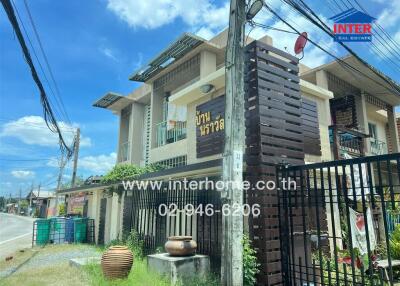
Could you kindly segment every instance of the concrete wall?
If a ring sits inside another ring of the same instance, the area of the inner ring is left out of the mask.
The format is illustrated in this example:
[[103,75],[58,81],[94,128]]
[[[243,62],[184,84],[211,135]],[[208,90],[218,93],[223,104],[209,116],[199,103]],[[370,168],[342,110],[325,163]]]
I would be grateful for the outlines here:
[[332,92],[308,82],[301,80],[300,83],[301,93],[304,98],[314,101],[317,105],[319,126],[321,145],[321,156],[306,154],[305,156],[305,160],[307,163],[324,161],[328,161],[332,159],[329,137],[329,127],[331,124],[331,119],[329,103],[329,99],[333,97]]
[[[377,108],[368,103],[366,103],[367,117],[367,123],[371,123],[376,125],[377,133],[377,139],[383,142],[385,142],[386,152],[383,153],[387,153],[388,139],[387,141],[386,130],[386,124],[388,123],[388,119],[386,115],[386,112],[377,112]],[[369,133],[368,129],[367,131],[366,129],[367,133]],[[371,140],[369,139],[367,138],[367,140]]]

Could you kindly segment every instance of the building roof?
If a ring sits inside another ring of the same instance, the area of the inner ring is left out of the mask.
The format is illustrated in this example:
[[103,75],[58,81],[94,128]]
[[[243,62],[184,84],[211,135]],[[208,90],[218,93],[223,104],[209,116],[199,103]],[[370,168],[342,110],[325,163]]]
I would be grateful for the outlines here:
[[[348,83],[359,89],[377,97],[393,106],[400,105],[400,93],[392,87],[394,86],[400,90],[399,84],[391,78],[370,65],[366,66],[353,56],[352,55],[348,55],[340,59],[343,61],[361,71],[365,76],[351,70],[344,68],[342,63],[336,60],[303,72],[300,76],[303,79],[310,82],[315,83],[316,79],[316,71],[323,70]],[[375,73],[378,73],[391,83],[390,85]]]
[[371,23],[377,19],[369,15],[353,8],[351,8],[330,18],[332,20],[336,23]]
[[54,197],[55,195],[55,193],[51,191],[37,190],[32,190],[27,196],[27,198],[29,198],[31,194],[36,198],[47,198]]
[[133,99],[113,92],[109,92],[96,101],[93,105],[94,107],[105,108],[109,108],[110,106],[117,107],[120,105],[124,105],[125,106],[129,103],[133,101]]
[[206,42],[206,40],[189,33],[185,33],[181,36],[171,44],[162,52],[143,67],[142,67],[131,75],[129,79],[133,81],[145,82],[146,81],[153,77],[178,59],[182,57],[188,53],[194,48],[201,44]]

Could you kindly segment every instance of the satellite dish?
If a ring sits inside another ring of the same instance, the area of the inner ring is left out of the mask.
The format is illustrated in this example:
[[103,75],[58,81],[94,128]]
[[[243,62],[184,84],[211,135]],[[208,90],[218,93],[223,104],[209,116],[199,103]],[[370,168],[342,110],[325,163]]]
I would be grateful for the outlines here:
[[304,49],[304,48],[306,45],[308,40],[308,36],[306,32],[304,32],[300,34],[297,39],[294,46],[294,51],[296,55],[303,53]]

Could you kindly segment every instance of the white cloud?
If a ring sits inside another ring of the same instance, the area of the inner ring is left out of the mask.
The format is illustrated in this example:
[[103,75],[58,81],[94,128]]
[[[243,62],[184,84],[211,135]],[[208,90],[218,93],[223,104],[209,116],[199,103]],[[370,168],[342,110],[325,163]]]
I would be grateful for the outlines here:
[[119,61],[115,54],[115,52],[110,48],[104,47],[100,47],[99,50],[102,54],[116,62],[118,62]]
[[87,156],[80,158],[79,157],[78,166],[78,170],[82,169],[86,170],[90,172],[94,175],[100,175],[104,174],[108,171],[113,168],[116,162],[116,160],[117,156],[115,152],[113,152],[108,155],[102,154],[103,155],[93,156]]
[[[126,0],[108,0],[108,9],[117,15],[130,26],[136,28],[154,29],[170,23],[179,19],[189,26],[189,30],[204,38],[209,39],[228,26],[229,14],[229,1],[225,1],[217,6],[213,0],[150,0],[146,1]],[[297,14],[287,5],[283,5],[279,0],[272,0],[267,3],[285,19],[296,19],[291,24],[301,31],[307,31],[310,38],[319,43],[326,44],[333,52],[337,51],[330,37],[324,35],[319,29],[315,29],[310,22]],[[289,34],[271,30],[265,30],[260,28],[256,28],[251,32],[250,37],[257,39],[267,34],[273,37],[275,46],[281,49],[287,49],[288,52],[293,54],[293,48],[297,35]],[[302,62],[312,67],[328,62],[329,56],[318,48],[313,46],[309,43],[305,50],[305,55]],[[256,16],[254,20],[259,23],[265,24],[283,29],[290,30],[283,22],[277,21],[267,9],[263,9]],[[328,20],[320,15],[328,24]]]
[[[113,152],[108,155],[107,154],[103,154],[95,156],[89,156],[79,157],[78,162],[78,172],[83,170],[90,174],[95,175],[100,175],[104,174],[108,171],[113,168],[116,162],[117,156],[115,152]],[[57,168],[59,168],[59,160],[55,157],[47,161],[47,166]],[[66,167],[71,169],[72,165],[71,160]]]
[[12,172],[11,170],[11,175],[16,178],[21,179],[29,179],[34,177],[35,176],[35,172],[31,171],[23,170],[13,170]]
[[[0,137],[12,137],[17,138],[26,144],[53,147],[58,146],[59,144],[58,134],[50,131],[47,126],[43,118],[39,116],[26,116],[4,124],[0,133]],[[67,145],[71,145],[73,141],[75,131],[77,126],[76,124],[70,125],[61,121],[58,124],[62,132],[63,137]],[[86,147],[91,146],[91,142],[90,138],[81,136],[80,147]]]
[[143,55],[140,51],[138,54],[137,52],[137,59],[133,61],[133,70],[137,70],[142,67],[143,63]]
[[398,26],[398,25],[400,21],[400,1],[396,0],[391,0],[393,1],[386,1],[387,8],[386,8],[382,11],[378,17],[377,22],[386,29],[387,28]]
[[210,40],[214,35],[215,34],[210,28],[206,27],[201,27],[196,33],[196,35],[203,38],[207,40]]
[[400,43],[400,30],[397,32],[396,33],[393,38],[394,38],[394,40],[398,43]]
[[204,36],[209,37],[211,33],[214,34],[224,28],[228,23],[229,5],[229,1],[225,1],[222,5],[218,6],[213,3],[209,0],[149,0],[145,1],[129,0],[108,0],[107,8],[118,16],[130,26],[134,28],[139,28],[154,29],[170,23],[177,19],[181,19],[183,22],[191,27],[193,31],[198,31]]

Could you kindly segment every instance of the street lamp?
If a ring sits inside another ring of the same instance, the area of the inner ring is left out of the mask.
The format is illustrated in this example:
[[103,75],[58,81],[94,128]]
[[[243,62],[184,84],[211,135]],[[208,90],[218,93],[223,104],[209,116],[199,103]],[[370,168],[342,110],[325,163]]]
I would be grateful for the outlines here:
[[256,15],[262,8],[264,4],[265,3],[261,0],[255,0],[251,5],[246,14],[246,18],[248,21],[253,19]]

